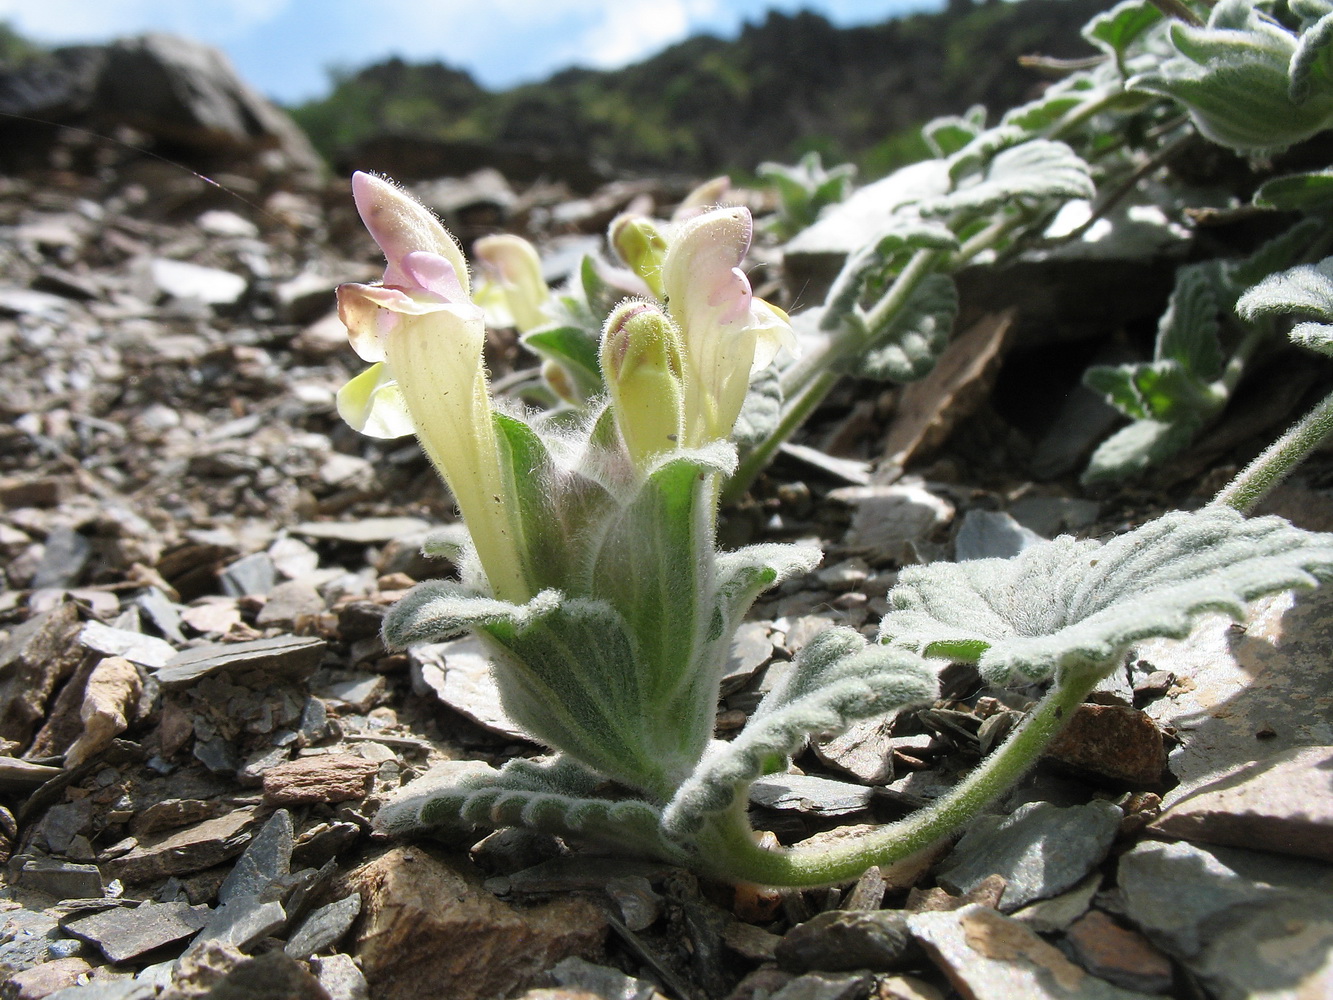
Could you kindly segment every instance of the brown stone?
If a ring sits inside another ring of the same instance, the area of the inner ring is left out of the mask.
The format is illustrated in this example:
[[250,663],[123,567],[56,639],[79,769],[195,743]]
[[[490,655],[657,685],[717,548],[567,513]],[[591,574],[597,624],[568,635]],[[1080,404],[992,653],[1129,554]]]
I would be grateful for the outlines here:
[[886,441],[882,466],[902,469],[940,446],[959,422],[967,417],[987,398],[1003,355],[1014,317],[1012,311],[985,316],[950,343],[931,372],[925,378],[904,387]]
[[993,874],[985,878],[971,890],[961,895],[954,895],[939,887],[922,890],[913,888],[908,895],[904,909],[914,912],[936,912],[951,911],[973,904],[994,908],[998,907],[1007,884],[1004,876]]
[[28,620],[15,628],[0,648],[0,737],[27,747],[44,716],[47,703],[57,686],[73,672],[87,653],[77,641],[81,618],[73,601],[64,601],[47,611]]
[[1305,856],[1333,863],[1333,746],[1300,747],[1231,770],[1179,800],[1150,826],[1157,832],[1183,839]]
[[1066,938],[1081,965],[1094,975],[1123,987],[1148,992],[1169,991],[1173,982],[1173,970],[1170,960],[1139,932],[1121,927],[1102,911],[1092,909],[1069,928]]
[[541,973],[566,956],[595,958],[601,950],[607,926],[601,910],[587,899],[564,897],[539,907],[521,909],[506,905],[481,888],[479,878],[460,865],[449,864],[418,847],[400,847],[392,850],[353,875],[365,902],[356,951],[373,995],[400,1000],[480,1000],[503,997],[536,983]]
[[350,754],[333,754],[301,758],[275,765],[263,773],[263,789],[266,802],[277,805],[291,805],[340,802],[362,798],[370,791],[372,779],[379,767],[375,762]]
[[1145,713],[1124,705],[1085,704],[1080,706],[1067,726],[1047,748],[1046,759],[1083,775],[1115,784],[1140,788],[1160,785],[1167,766],[1167,754],[1161,730]]
[[69,957],[44,963],[13,974],[0,986],[6,996],[16,1000],[40,1000],[59,990],[78,985],[78,977],[91,971],[91,965],[81,957]]
[[132,884],[172,875],[178,875],[196,872],[218,865],[240,853],[249,839],[249,830],[256,818],[256,810],[250,807],[235,810],[225,815],[158,837],[144,837],[129,853],[103,862],[102,867],[106,879],[118,878]]
[[1018,998],[1042,998],[1046,1000],[1145,1000],[1143,992],[1129,991],[1093,977],[1020,922],[984,907],[970,906],[958,911],[916,914],[909,918],[909,929],[965,1000],[1014,1000]]

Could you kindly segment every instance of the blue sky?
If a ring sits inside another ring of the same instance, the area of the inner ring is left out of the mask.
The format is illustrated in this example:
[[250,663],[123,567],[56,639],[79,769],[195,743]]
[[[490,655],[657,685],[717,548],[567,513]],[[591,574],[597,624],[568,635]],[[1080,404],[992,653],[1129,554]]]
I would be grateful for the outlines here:
[[95,41],[152,30],[167,31],[194,37],[224,50],[247,81],[281,102],[297,102],[327,91],[328,67],[356,68],[395,55],[414,60],[438,59],[471,72],[483,85],[497,88],[541,78],[570,65],[608,68],[634,62],[692,34],[705,31],[733,37],[743,23],[762,20],[767,10],[817,10],[839,25],[866,24],[910,11],[941,8],[943,0],[0,0],[0,17],[28,37],[49,44]]

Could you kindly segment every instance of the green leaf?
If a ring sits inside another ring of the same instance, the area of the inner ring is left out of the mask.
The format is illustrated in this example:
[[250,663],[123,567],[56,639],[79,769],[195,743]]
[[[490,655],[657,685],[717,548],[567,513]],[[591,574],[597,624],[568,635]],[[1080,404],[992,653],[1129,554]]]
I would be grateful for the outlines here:
[[615,608],[624,617],[635,640],[638,668],[646,697],[660,707],[670,702],[691,680],[702,649],[696,649],[705,615],[711,615],[713,548],[712,519],[715,500],[712,477],[722,470],[720,453],[711,457],[700,452],[678,455],[663,462],[646,478],[634,499],[608,520],[604,536],[595,544],[586,592]]
[[686,861],[685,853],[665,838],[660,831],[661,810],[651,804],[634,798],[607,799],[596,797],[600,780],[563,755],[544,766],[516,758],[499,771],[481,764],[475,773],[459,777],[454,762],[431,771],[402,787],[386,801],[374,818],[376,831],[396,837],[418,835],[443,827],[488,827],[523,826],[560,836],[580,837],[679,863]]
[[1233,306],[1237,297],[1272,273],[1290,267],[1307,251],[1311,244],[1323,231],[1325,224],[1321,219],[1302,219],[1279,235],[1267,241],[1246,258],[1225,264],[1223,270],[1226,283],[1226,291]]
[[1333,54],[1333,14],[1328,14],[1302,32],[1289,65],[1289,97],[1294,104],[1301,105],[1317,90],[1327,93],[1330,85],[1330,59]]
[[1171,422],[1190,420],[1200,423],[1213,416],[1226,400],[1207,382],[1194,376],[1179,362],[1172,358],[1150,362],[1114,366],[1095,366],[1085,374],[1085,384],[1105,394],[1108,402],[1132,419]]
[[1259,186],[1253,196],[1253,204],[1257,207],[1281,211],[1322,212],[1333,208],[1333,168],[1316,171],[1286,175],[1270,179]]
[[1236,312],[1244,320],[1251,321],[1261,316],[1298,314],[1314,317],[1326,323],[1333,323],[1333,257],[1329,257],[1314,265],[1302,265],[1268,277],[1240,297],[1236,305]]
[[948,344],[959,307],[958,293],[953,278],[948,274],[934,273],[922,280],[909,299],[882,329],[873,332],[865,353],[848,360],[846,369],[857,376],[889,381],[908,382],[922,378],[931,371]]
[[416,643],[442,641],[489,623],[504,620],[521,620],[532,612],[555,607],[559,596],[553,592],[544,592],[527,604],[522,606],[476,594],[451,581],[430,580],[416,585],[391,608],[385,618],[384,635],[386,645],[391,649],[402,649]]
[[541,357],[562,365],[574,381],[577,388],[584,397],[594,396],[604,391],[598,360],[598,340],[590,331],[578,326],[563,325],[541,328],[524,335],[522,341],[525,346]]
[[1125,59],[1131,47],[1148,31],[1163,20],[1162,12],[1149,0],[1123,0],[1110,10],[1093,18],[1081,31],[1085,39],[1114,58],[1122,74],[1125,70]]
[[1084,373],[1083,380],[1085,385],[1104,396],[1108,402],[1123,414],[1132,419],[1145,419],[1149,417],[1147,405],[1138,389],[1135,378],[1136,366],[1132,365],[1092,366]]
[[1297,48],[1297,38],[1267,18],[1251,3],[1234,3],[1223,0],[1214,7],[1209,26],[1204,28],[1173,22],[1168,33],[1176,54],[1152,70],[1132,77],[1125,86],[1173,98],[1185,106],[1199,131],[1208,139],[1241,152],[1264,153],[1290,146],[1324,130],[1333,119],[1333,93],[1312,93],[1299,105],[1290,97],[1288,69]]
[[733,628],[738,624],[760,593],[787,580],[813,570],[822,559],[822,551],[817,545],[766,543],[744,547],[736,551],[718,553],[716,565],[716,593],[726,624]]
[[518,547],[523,559],[525,577],[533,589],[561,588],[577,571],[589,526],[597,524],[616,505],[612,497],[602,486],[591,479],[556,467],[541,437],[524,421],[500,413],[493,416],[507,495],[515,499],[520,537]]
[[1079,73],[1046,88],[1041,97],[1005,112],[999,124],[1016,129],[1025,136],[1032,137],[1056,124],[1070,111],[1088,102],[1097,100],[1097,92],[1109,93],[1112,86],[1118,91],[1120,86],[1118,77],[1110,82],[1098,80],[1088,73]]
[[1005,685],[1043,680],[1058,673],[1102,675],[1116,666],[1132,644],[1155,637],[1183,638],[1198,616],[1218,611],[1239,620],[1247,602],[1268,594],[1314,586],[1333,575],[1333,535],[1303,531],[1276,517],[1248,519],[1227,507],[1208,507],[1197,512],[1173,512],[1106,543],[1064,537],[1028,548],[1016,557],[908,567],[901,572],[881,627],[882,642],[934,656],[968,643],[981,650],[976,660],[984,679]]
[[1235,310],[1242,319],[1252,321],[1260,317],[1294,314],[1313,317],[1315,321],[1299,323],[1289,332],[1290,339],[1299,345],[1333,357],[1333,256],[1313,265],[1304,265],[1269,276],[1240,298]]
[[926,123],[922,128],[922,137],[937,158],[946,158],[964,148],[984,130],[987,111],[983,105],[973,105],[963,116],[945,116],[936,118]]
[[[958,189],[947,195],[921,202],[918,207],[922,215],[943,215],[959,211],[990,212],[1006,206],[1016,200],[1039,202],[1077,198],[1091,198],[1096,192],[1086,163],[1065,143],[1037,139],[1000,150],[975,176],[958,178]],[[957,154],[960,161],[968,152]]]
[[1086,485],[1119,482],[1140,474],[1182,450],[1191,442],[1200,425],[1197,421],[1188,419],[1170,422],[1151,419],[1137,420],[1118,431],[1100,445],[1093,454],[1080,480]]
[[1198,270],[1182,269],[1177,272],[1176,284],[1166,310],[1159,323],[1155,352],[1156,361],[1176,361],[1187,373],[1203,381],[1212,381],[1220,376],[1223,362],[1218,335],[1220,327],[1218,318],[1219,304],[1212,284],[1207,275]]
[[731,809],[748,785],[764,773],[774,756],[789,757],[812,733],[837,734],[859,720],[883,715],[906,706],[928,702],[937,695],[935,672],[916,654],[868,644],[855,630],[833,627],[819,634],[798,654],[790,682],[766,696],[743,731],[730,743],[716,744],[664,810],[662,825],[668,836],[685,843],[713,817]]
[[525,730],[550,747],[560,749],[591,770],[638,789],[659,793],[672,782],[666,775],[694,763],[678,759],[674,752],[660,753],[659,741],[671,743],[679,721],[656,718],[657,704],[647,691],[652,680],[639,655],[639,642],[619,612],[605,601],[566,597],[534,607],[541,595],[520,614],[482,623],[474,629],[493,653],[494,674],[506,713]]
[[825,307],[818,324],[821,330],[834,330],[850,321],[859,322],[859,310],[869,290],[880,292],[909,256],[917,250],[953,251],[959,248],[958,237],[944,224],[932,221],[894,218],[893,228],[868,245],[850,255],[826,296]]

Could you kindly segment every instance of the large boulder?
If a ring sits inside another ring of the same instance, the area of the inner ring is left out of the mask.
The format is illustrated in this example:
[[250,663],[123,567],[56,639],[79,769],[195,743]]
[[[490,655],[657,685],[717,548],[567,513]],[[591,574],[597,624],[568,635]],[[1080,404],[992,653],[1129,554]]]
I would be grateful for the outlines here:
[[126,125],[168,149],[173,157],[195,162],[249,164],[252,173],[281,174],[292,180],[318,177],[323,167],[317,153],[292,119],[241,79],[222,52],[192,40],[154,33],[97,46],[64,47],[0,73],[0,112],[20,118],[0,119],[0,148],[8,147],[7,166],[37,166],[32,154],[40,154],[41,126],[71,125],[106,134]]

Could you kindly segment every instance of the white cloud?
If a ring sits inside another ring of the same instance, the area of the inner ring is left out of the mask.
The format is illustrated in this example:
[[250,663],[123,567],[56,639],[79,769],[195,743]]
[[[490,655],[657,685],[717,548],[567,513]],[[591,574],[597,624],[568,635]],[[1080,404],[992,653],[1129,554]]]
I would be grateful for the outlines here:
[[718,4],[712,0],[623,0],[612,8],[602,7],[601,22],[580,41],[582,62],[599,67],[618,67],[645,57],[668,45],[686,38],[698,22],[718,12]]
[[175,0],[54,0],[0,0],[0,20],[8,21],[21,33],[40,41],[54,42],[101,39],[153,30],[176,33],[218,43],[239,37],[279,15],[293,0],[191,0],[187,3]]

